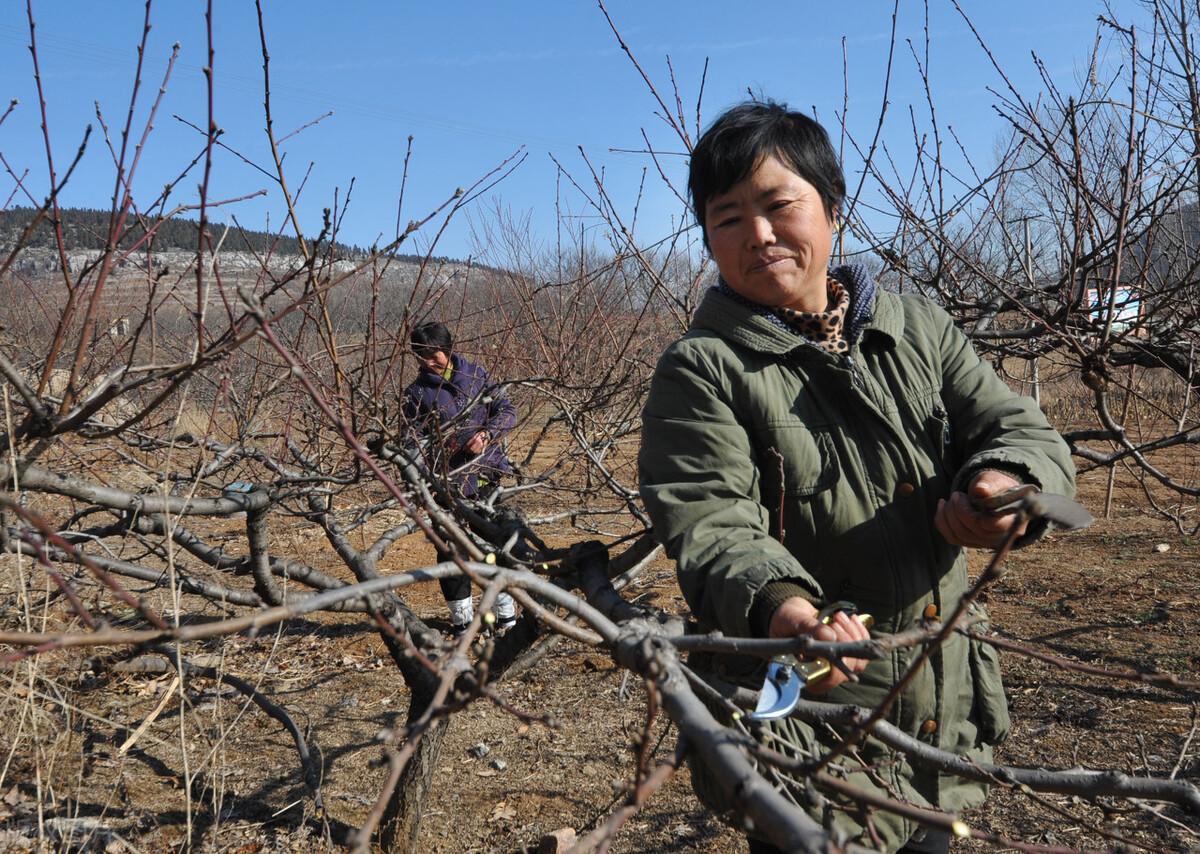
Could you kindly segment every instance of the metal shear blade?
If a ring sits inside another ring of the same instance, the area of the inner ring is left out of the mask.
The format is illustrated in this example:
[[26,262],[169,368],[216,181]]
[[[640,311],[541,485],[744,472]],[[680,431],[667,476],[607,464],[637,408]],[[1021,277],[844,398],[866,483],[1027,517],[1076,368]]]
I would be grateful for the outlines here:
[[796,708],[804,688],[810,681],[815,681],[827,675],[832,668],[829,662],[823,659],[798,663],[791,655],[778,657],[769,663],[756,708],[749,716],[753,720],[773,720],[788,716]]

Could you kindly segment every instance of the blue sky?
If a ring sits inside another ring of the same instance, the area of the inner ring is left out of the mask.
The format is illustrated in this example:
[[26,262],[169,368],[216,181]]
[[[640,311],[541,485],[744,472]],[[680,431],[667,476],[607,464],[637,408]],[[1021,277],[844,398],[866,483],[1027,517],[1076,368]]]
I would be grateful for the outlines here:
[[[319,230],[321,213],[355,183],[341,238],[364,246],[394,232],[406,139],[415,136],[402,220],[416,219],[520,149],[526,160],[448,227],[437,252],[461,258],[473,251],[470,220],[482,221],[497,204],[529,222],[535,244],[553,240],[557,160],[581,182],[590,180],[579,147],[604,174],[620,209],[630,212],[644,167],[652,169],[637,223],[638,238],[650,242],[678,223],[680,204],[663,188],[646,156],[611,151],[642,148],[643,127],[657,148],[678,153],[683,147],[655,115],[656,104],[593,2],[562,0],[340,3],[267,0],[265,12],[276,132],[281,136],[331,111],[332,115],[283,142],[290,186],[303,186],[298,215],[310,236]],[[850,78],[846,128],[858,138],[869,139],[878,117],[892,2],[762,2],[746,5],[705,0],[609,0],[607,6],[622,34],[664,96],[670,95],[666,59],[669,54],[691,123],[705,59],[709,64],[701,109],[709,120],[752,90],[817,113],[837,138],[843,99],[843,36]],[[124,124],[145,5],[129,1],[34,0],[33,9],[56,167],[69,163],[98,102],[114,138]],[[204,2],[160,0],[151,9],[152,28],[134,126],[139,135],[175,41],[181,51],[134,182],[134,196],[146,204],[201,150],[202,136],[174,117],[206,124]],[[1031,92],[1038,86],[1031,50],[1043,58],[1054,76],[1068,82],[1085,67],[1101,7],[1090,0],[964,0],[964,6],[1013,81]],[[978,162],[987,164],[1002,128],[987,88],[1004,85],[948,0],[929,0],[931,79],[940,119],[954,128]],[[271,169],[262,118],[262,62],[252,1],[214,0],[215,113],[225,143],[255,164]],[[7,0],[8,13],[0,22],[0,98],[21,102],[0,128],[0,151],[40,203],[48,188],[24,1]],[[902,0],[885,142],[899,153],[913,147],[907,105],[925,114],[924,97],[906,39],[922,54],[924,3]],[[260,171],[223,151],[215,160],[210,199],[231,198],[265,188],[268,195],[221,209],[251,228],[279,225],[284,209],[278,190]],[[108,207],[115,183],[112,157],[97,134],[62,198],[65,205]],[[177,187],[176,202],[195,203],[201,173],[196,169]],[[669,155],[663,165],[681,188],[685,160]],[[15,181],[0,171],[0,199],[10,199]],[[579,199],[563,198],[566,206],[594,222]],[[1117,13],[1134,14],[1134,3],[1115,3]]]

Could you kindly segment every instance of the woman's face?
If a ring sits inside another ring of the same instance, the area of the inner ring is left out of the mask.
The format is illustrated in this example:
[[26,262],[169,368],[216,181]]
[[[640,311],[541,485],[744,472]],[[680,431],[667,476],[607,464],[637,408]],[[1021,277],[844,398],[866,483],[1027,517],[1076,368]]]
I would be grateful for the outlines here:
[[711,196],[706,205],[706,232],[711,253],[725,282],[739,295],[763,305],[815,312],[827,309],[827,271],[832,245],[834,225],[826,215],[821,196],[814,186],[772,155],[763,159],[747,177],[722,194]]
[[419,364],[431,373],[440,374],[444,372],[446,368],[450,363],[450,357],[442,350],[420,352],[413,350]]

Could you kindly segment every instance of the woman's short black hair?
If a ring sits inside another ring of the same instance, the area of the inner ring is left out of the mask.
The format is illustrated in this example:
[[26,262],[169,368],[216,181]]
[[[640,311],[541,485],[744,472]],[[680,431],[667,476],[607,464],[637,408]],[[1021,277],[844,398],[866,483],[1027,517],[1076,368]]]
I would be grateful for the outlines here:
[[750,174],[763,158],[773,155],[816,188],[820,195],[828,218],[832,220],[840,208],[846,192],[845,178],[827,132],[819,123],[802,113],[790,111],[785,104],[768,101],[750,101],[735,106],[716,119],[700,138],[691,155],[689,177],[689,191],[696,220],[703,230],[706,224],[706,205],[711,197],[727,191]]
[[410,332],[410,341],[413,349],[418,355],[425,356],[440,351],[449,356],[453,348],[453,339],[449,328],[443,323],[436,321],[429,321],[419,325]]

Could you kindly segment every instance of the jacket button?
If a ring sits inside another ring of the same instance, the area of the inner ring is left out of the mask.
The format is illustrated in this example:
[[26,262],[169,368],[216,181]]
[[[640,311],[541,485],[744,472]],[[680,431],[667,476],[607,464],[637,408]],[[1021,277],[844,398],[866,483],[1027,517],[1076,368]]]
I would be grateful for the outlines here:
[[923,615],[925,619],[936,619],[938,616],[938,609],[936,605],[932,603],[928,603],[923,610]]
[[926,719],[921,725],[921,732],[925,734],[931,734],[937,731],[938,725],[936,720],[932,719]]
[[909,482],[903,482],[897,485],[896,490],[897,495],[901,497],[907,497],[912,495],[915,491],[915,486]]

